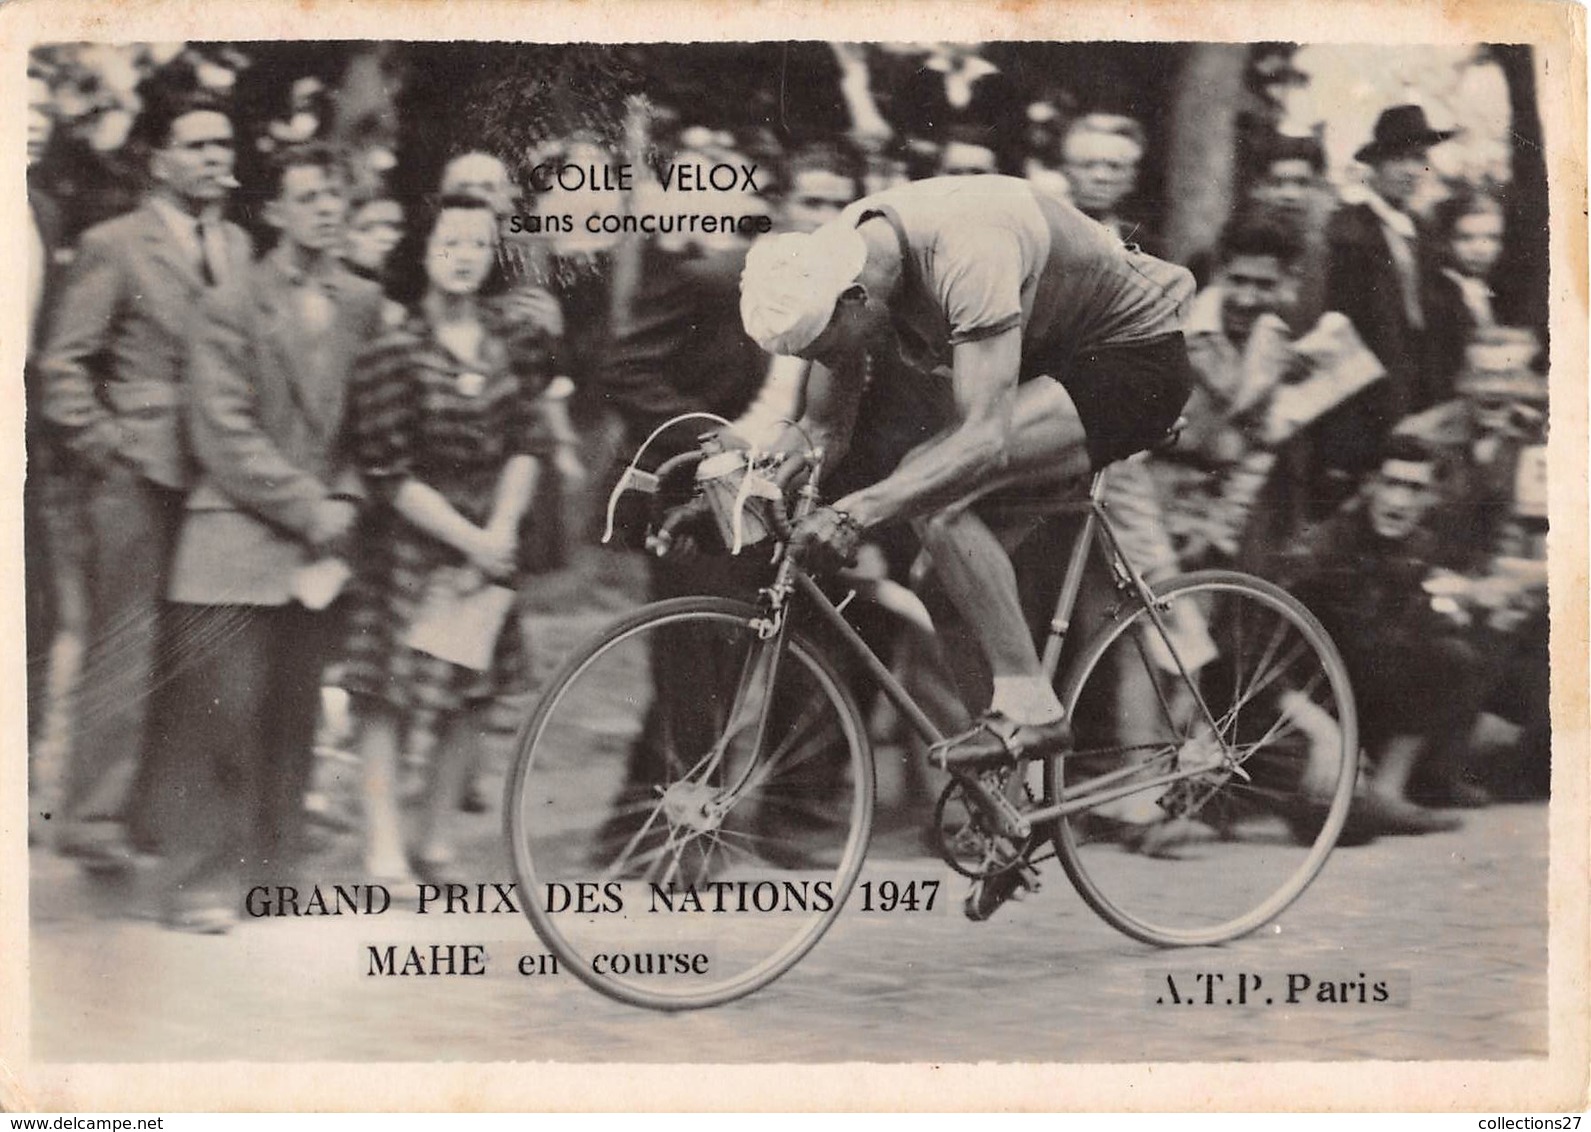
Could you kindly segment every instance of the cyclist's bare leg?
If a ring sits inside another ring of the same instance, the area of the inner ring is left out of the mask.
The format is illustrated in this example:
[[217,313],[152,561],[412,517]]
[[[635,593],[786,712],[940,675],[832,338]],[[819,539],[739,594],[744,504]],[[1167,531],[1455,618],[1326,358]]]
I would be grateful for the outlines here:
[[[1082,427],[1073,404],[1063,386],[1042,376],[1031,380],[1018,388],[1007,438],[1002,451],[1003,461],[974,482],[964,482],[934,500],[935,510],[963,509],[992,494],[1023,484],[1021,495],[1030,495],[1041,511],[1043,501],[1056,499],[1067,484],[1081,483],[1091,470]],[[918,460],[934,460],[932,439],[909,452],[901,461],[897,471],[908,469]]]
[[[1087,474],[1089,467],[1083,431],[1070,397],[1058,383],[1040,378],[1019,389],[1003,469],[916,526],[935,568],[938,584],[931,606],[953,671],[970,709],[986,703],[1012,720],[1039,724],[1029,734],[1051,733],[1040,743],[1071,742],[1063,710],[1045,676],[1021,607],[1011,554],[1058,502],[1070,497],[1065,485]],[[1037,888],[1037,871],[1024,863],[973,884],[964,908],[970,919],[983,920],[1019,891]],[[974,731],[965,752],[975,754],[981,738]],[[948,751],[944,765],[952,765]]]
[[[1023,614],[1010,554],[1057,498],[1057,483],[1088,469],[1083,429],[1067,392],[1057,383],[1041,377],[1018,390],[1004,468],[937,513],[916,524],[946,599],[961,616],[953,620],[955,638],[970,631],[986,664],[993,690],[990,708],[1019,723],[1045,724],[1064,714],[1043,671]],[[1002,508],[1015,513],[998,536],[970,505],[997,491],[1003,491]],[[963,691],[984,686],[982,674],[968,668],[956,674]],[[969,650],[953,637],[947,651],[964,659]]]
[[[950,569],[955,570],[962,553],[943,549],[971,544],[980,548],[979,561],[991,563],[994,572],[1008,574],[1013,594],[1017,583],[1009,556],[1038,523],[1036,519],[1031,522],[992,529],[978,514],[959,507],[913,524],[935,568],[919,592],[933,619],[934,627],[962,700],[974,715],[990,705],[992,671],[982,636],[976,631],[950,593],[946,578],[949,572],[940,566],[947,554],[955,553]],[[1014,615],[1020,620],[1026,635],[1026,621],[1018,599]],[[1012,616],[1012,609],[1003,606],[1003,593],[1000,597],[1005,616]],[[994,542],[992,549],[984,542],[985,535]],[[1020,672],[1020,658],[1010,667]],[[943,548],[936,557],[932,548],[937,545]],[[975,572],[981,567],[975,563],[967,568]],[[987,584],[992,578],[984,575],[981,580]]]

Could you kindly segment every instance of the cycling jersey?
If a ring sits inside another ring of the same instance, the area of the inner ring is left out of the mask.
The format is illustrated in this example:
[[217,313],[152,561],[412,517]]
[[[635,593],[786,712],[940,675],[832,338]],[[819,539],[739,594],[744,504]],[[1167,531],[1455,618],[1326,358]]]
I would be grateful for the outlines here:
[[1020,179],[993,175],[934,179],[898,186],[851,204],[841,219],[858,227],[877,216],[893,227],[903,255],[903,285],[890,307],[905,360],[929,372],[949,368],[954,345],[994,336],[1019,325],[1022,329],[1023,379],[1051,371],[1059,360],[1093,348],[1141,343],[1175,331],[1196,286],[1189,271],[1121,245],[1112,234],[1068,203]]

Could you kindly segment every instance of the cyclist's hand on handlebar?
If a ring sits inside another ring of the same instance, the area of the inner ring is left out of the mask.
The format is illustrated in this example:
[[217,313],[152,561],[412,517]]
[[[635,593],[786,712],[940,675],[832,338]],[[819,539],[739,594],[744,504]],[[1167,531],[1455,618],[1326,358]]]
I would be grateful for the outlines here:
[[806,452],[791,451],[782,454],[780,461],[770,478],[778,485],[783,495],[788,496],[804,482],[810,470]]
[[710,504],[705,499],[699,497],[669,509],[655,531],[646,540],[646,549],[657,557],[683,560],[694,557],[700,549],[697,533],[705,524],[710,528],[713,522]]
[[751,448],[751,443],[744,437],[735,432],[732,427],[726,427],[702,437],[701,450],[707,455],[713,455],[728,451],[739,451]]
[[822,572],[856,564],[862,529],[848,514],[828,505],[813,511],[794,525],[790,537],[790,552],[810,570]]
[[[804,450],[793,449],[776,455],[777,463],[770,472],[764,471],[780,488],[782,493],[787,496],[802,484],[809,469],[809,454]],[[710,456],[729,451],[745,451],[754,447],[752,442],[729,426],[703,437],[700,445],[703,456]]]

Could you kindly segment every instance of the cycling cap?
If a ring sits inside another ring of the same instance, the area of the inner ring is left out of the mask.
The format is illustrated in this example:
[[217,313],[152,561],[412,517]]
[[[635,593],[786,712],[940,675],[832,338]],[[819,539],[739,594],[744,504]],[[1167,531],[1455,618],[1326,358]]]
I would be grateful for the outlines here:
[[813,343],[828,325],[839,296],[857,281],[867,258],[866,242],[853,226],[842,222],[826,225],[809,234],[789,233],[764,237],[750,248],[741,280],[741,312],[745,330],[765,351],[778,355],[792,355]]

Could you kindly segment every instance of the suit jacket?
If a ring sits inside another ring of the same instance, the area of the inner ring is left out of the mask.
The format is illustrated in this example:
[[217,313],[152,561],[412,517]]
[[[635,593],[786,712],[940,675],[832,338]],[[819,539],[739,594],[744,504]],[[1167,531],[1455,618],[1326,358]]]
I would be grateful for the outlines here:
[[944,143],[952,126],[974,130],[995,153],[1002,173],[1014,171],[1021,147],[1022,130],[1025,124],[1024,106],[1013,83],[1004,73],[993,69],[971,81],[971,101],[958,109],[949,100],[945,73],[927,66],[926,58],[895,91],[887,115],[901,134]]
[[55,294],[58,290],[62,273],[58,268],[58,259],[63,243],[63,224],[59,205],[49,194],[29,181],[28,192],[31,220],[41,242],[44,257],[41,295],[33,340],[29,344],[30,360],[48,331],[49,316]]
[[[147,479],[170,488],[186,488],[192,471],[183,431],[184,371],[202,297],[207,290],[191,257],[159,213],[148,203],[85,233],[58,301],[42,358],[44,416],[60,433],[67,449],[92,468],[103,469],[115,458],[129,463]],[[224,224],[230,263],[240,267],[250,260],[251,241],[239,226]]]
[[[640,279],[634,297],[614,319],[613,334],[599,384],[603,402],[619,414],[633,443],[640,443],[654,428],[678,414],[708,410],[733,419],[747,407],[766,376],[767,356],[743,330],[739,310],[739,279],[746,253],[743,247],[698,255],[672,253],[649,244],[643,246]],[[675,454],[666,444],[687,441],[692,432],[683,428],[659,438],[658,453]]]
[[[1329,465],[1355,472],[1367,471],[1378,459],[1381,440],[1401,418],[1432,403],[1428,368],[1426,330],[1411,325],[1406,313],[1400,278],[1379,219],[1367,204],[1341,207],[1329,224],[1326,308],[1344,313],[1387,371],[1387,380],[1376,383],[1322,419],[1318,430],[1322,456]],[[1430,272],[1431,237],[1417,228],[1415,254],[1422,287]]]
[[293,574],[313,557],[308,537],[317,505],[329,497],[358,498],[361,493],[344,434],[346,383],[358,352],[381,334],[383,297],[379,287],[338,267],[323,283],[335,311],[318,347],[303,332],[293,280],[274,254],[257,262],[243,277],[215,292],[206,306],[207,324],[195,339],[190,364],[190,433],[201,479],[190,495],[173,567],[169,595],[175,601],[196,604],[282,605],[290,600]]
[[1272,578],[1306,604],[1348,656],[1357,656],[1427,640],[1452,628],[1431,607],[1431,597],[1422,587],[1435,558],[1435,538],[1422,527],[1396,543],[1379,537],[1371,527],[1363,503],[1356,499],[1304,535],[1277,562]]
[[1455,396],[1456,378],[1464,366],[1466,350],[1477,329],[1476,319],[1463,297],[1459,285],[1439,270],[1429,280],[1426,292],[1426,312],[1429,338],[1427,394],[1431,405],[1439,404]]
[[42,426],[42,373],[39,365],[38,348],[47,335],[55,298],[58,292],[62,273],[56,263],[62,244],[62,225],[59,206],[50,196],[30,180],[28,188],[31,222],[42,246],[43,270],[38,309],[34,315],[24,372],[24,382],[26,409],[25,428],[30,472],[47,470],[55,461],[46,438],[48,433]]

